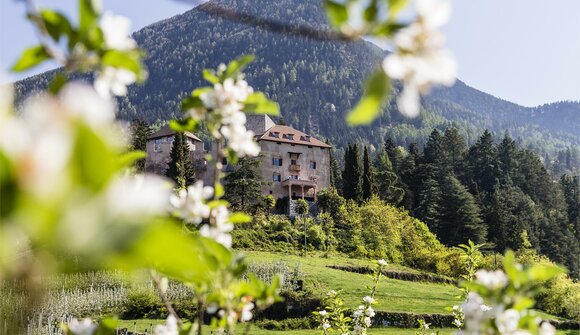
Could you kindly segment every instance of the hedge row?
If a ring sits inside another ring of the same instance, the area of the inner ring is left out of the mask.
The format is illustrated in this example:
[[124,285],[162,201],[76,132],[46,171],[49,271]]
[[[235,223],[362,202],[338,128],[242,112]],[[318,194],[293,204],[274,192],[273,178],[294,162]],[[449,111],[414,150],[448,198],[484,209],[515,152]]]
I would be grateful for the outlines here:
[[[456,328],[453,324],[454,319],[453,315],[447,314],[422,314],[399,312],[393,312],[377,311],[373,319],[373,327],[387,327],[410,328],[415,328],[419,325],[417,320],[423,319],[434,328]],[[317,327],[315,319],[307,316],[300,318],[292,318],[281,320],[262,320],[256,321],[256,325],[262,328],[270,330],[278,330],[282,331],[302,329],[313,329]],[[576,330],[580,329],[580,322],[565,320],[567,321],[547,320],[559,330]],[[350,315],[352,311],[345,311],[345,315]]]
[[[457,285],[457,281],[453,279],[435,275],[423,273],[415,273],[399,271],[387,270],[383,270],[383,275],[389,278],[394,279],[407,281],[420,282],[424,282],[439,283],[446,284]],[[334,269],[351,272],[365,274],[370,274],[374,272],[374,269],[364,266],[334,266],[332,265],[327,267]]]

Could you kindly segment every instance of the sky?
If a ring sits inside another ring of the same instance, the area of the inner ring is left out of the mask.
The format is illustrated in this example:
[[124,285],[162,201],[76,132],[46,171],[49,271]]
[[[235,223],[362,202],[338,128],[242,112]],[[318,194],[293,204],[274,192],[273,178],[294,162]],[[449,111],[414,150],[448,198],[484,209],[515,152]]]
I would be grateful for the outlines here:
[[[447,34],[448,46],[456,56],[459,64],[458,77],[469,85],[498,97],[526,106],[534,106],[562,100],[580,100],[580,0],[455,0],[452,19],[443,31]],[[32,27],[24,19],[24,6],[16,0],[0,0],[0,69],[4,77],[22,50],[34,44],[36,40]],[[193,7],[199,0],[103,0],[105,9],[130,17],[136,30],[162,19],[181,13]],[[58,9],[75,16],[77,0],[37,0],[37,4]],[[31,72],[19,75],[8,74],[8,79],[17,79],[49,69],[53,64]]]

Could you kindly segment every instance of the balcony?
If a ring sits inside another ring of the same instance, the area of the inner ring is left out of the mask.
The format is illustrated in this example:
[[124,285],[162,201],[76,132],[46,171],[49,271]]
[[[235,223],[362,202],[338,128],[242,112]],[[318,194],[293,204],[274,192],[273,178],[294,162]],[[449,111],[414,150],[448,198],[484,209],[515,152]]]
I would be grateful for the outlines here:
[[289,178],[288,178],[283,181],[282,180],[281,186],[284,187],[298,186],[311,187],[316,187],[316,182],[312,180],[297,179]]
[[300,172],[301,170],[301,166],[296,164],[292,164],[289,166],[289,170],[293,172]]

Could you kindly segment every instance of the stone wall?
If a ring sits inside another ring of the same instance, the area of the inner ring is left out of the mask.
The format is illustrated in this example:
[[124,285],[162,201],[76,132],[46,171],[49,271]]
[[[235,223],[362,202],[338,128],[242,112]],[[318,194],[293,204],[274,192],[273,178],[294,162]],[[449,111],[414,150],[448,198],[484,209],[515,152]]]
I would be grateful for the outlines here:
[[[171,136],[170,136],[148,140],[146,146],[146,150],[147,156],[145,166],[145,171],[161,175],[164,175],[170,161],[170,154],[172,145]],[[186,138],[190,141],[191,156],[196,172],[196,178],[199,179],[203,177],[203,173],[205,169],[204,150],[203,142],[197,141],[190,138]],[[158,145],[158,150],[155,150],[155,144],[156,140],[159,140]]]

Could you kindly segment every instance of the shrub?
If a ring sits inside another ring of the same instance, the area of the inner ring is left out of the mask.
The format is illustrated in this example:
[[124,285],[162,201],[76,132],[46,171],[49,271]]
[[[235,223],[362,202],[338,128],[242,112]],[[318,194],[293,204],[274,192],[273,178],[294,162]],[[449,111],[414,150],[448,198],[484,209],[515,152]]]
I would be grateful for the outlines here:
[[167,313],[166,309],[159,297],[153,290],[132,289],[127,295],[127,299],[124,305],[121,315],[121,319],[161,319],[166,317]]

